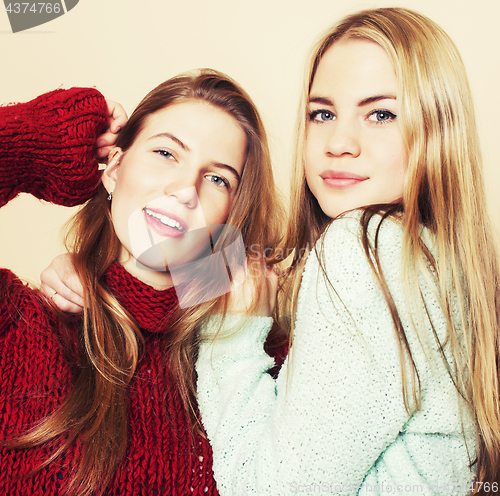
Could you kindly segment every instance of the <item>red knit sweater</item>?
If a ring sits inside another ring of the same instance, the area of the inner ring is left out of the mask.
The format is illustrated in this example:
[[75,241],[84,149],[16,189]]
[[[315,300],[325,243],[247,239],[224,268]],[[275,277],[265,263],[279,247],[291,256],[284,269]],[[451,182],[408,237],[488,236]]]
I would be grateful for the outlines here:
[[[176,304],[174,290],[157,291],[134,278],[118,264],[114,264],[106,275],[107,284],[123,305],[137,321],[146,340],[145,351],[129,389],[129,435],[127,452],[108,488],[107,495],[195,495],[204,496],[217,494],[211,468],[212,458],[209,445],[202,437],[196,435],[194,446],[188,441],[190,428],[174,383],[169,375],[167,364],[161,345],[162,332]],[[106,106],[103,97],[95,90],[74,89],[52,92],[26,104],[0,108],[0,206],[26,190],[39,198],[65,205],[79,204],[94,193],[99,178],[94,157],[94,144],[105,119]],[[25,285],[9,271],[1,269],[0,278],[0,439],[7,439],[29,427],[55,410],[68,394],[75,365],[63,344],[65,328],[48,308],[39,294]],[[47,457],[49,446],[25,450],[0,450],[0,495],[59,495],[77,465],[80,448],[78,442],[61,458],[31,478],[19,479]]]

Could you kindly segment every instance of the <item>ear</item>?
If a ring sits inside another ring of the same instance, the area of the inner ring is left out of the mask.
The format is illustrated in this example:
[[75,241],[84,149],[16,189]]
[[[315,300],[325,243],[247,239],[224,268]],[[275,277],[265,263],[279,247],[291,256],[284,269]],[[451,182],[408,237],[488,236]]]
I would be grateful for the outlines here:
[[114,191],[118,175],[118,171],[123,153],[122,149],[118,147],[113,147],[109,153],[108,158],[108,164],[103,172],[101,180],[106,190],[110,193]]

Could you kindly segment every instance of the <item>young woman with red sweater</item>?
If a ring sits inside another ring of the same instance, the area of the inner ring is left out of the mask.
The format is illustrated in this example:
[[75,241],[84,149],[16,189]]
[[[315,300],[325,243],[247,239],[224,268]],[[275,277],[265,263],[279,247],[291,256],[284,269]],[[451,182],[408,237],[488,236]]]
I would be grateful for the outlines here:
[[[232,225],[240,230],[244,246],[271,251],[277,244],[280,231],[273,215],[275,195],[266,137],[258,114],[247,94],[229,78],[214,71],[206,70],[169,79],[146,96],[121,131],[100,183],[94,143],[106,122],[106,102],[95,89],[57,90],[25,104],[0,107],[0,206],[24,191],[49,202],[70,206],[89,200],[72,222],[68,246],[74,254],[75,269],[84,287],[84,313],[75,320],[62,317],[41,294],[25,285],[7,269],[0,270],[0,493],[12,495],[216,495],[210,447],[199,426],[194,390],[197,330],[208,314],[224,312],[227,295],[196,305],[180,308],[168,266],[161,269],[139,263],[130,218],[139,214],[150,236],[172,240],[181,254],[191,253],[183,243],[191,228],[197,227],[195,218],[201,204],[206,224]],[[220,250],[225,230],[214,240],[214,251]]]

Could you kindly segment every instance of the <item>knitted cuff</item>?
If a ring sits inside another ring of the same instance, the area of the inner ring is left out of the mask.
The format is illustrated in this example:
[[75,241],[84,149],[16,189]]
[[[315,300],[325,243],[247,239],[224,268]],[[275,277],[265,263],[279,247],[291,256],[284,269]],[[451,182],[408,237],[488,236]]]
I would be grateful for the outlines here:
[[60,205],[71,206],[83,203],[96,192],[100,177],[96,156],[96,138],[104,129],[106,123],[107,109],[104,97],[96,89],[72,88],[68,90],[56,90],[38,97],[31,102],[0,107],[0,207],[22,192],[30,193],[36,197]]

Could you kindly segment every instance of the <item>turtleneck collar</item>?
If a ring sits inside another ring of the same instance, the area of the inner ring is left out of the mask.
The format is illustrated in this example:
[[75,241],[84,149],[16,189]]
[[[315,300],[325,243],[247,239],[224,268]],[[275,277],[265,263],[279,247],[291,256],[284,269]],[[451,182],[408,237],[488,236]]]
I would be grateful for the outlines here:
[[150,332],[161,332],[167,327],[178,304],[176,294],[173,287],[165,290],[157,290],[136,278],[126,271],[122,265],[118,263],[113,263],[105,274],[105,278],[110,290],[118,300],[136,320],[142,330]]

